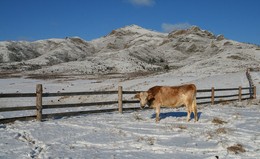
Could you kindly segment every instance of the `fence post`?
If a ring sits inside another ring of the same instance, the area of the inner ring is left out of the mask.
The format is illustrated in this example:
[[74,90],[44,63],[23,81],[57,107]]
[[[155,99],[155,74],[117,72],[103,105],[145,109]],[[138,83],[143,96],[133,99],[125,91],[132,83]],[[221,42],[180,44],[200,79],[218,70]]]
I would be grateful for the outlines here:
[[123,94],[122,93],[122,86],[118,86],[118,109],[119,113],[121,113],[122,115],[123,111],[122,98]]
[[242,88],[243,87],[239,86],[238,99],[240,103],[242,99]]
[[256,99],[256,86],[254,86],[253,89],[253,99]]
[[42,84],[37,84],[36,87],[36,120],[38,121],[42,121]]
[[212,87],[211,92],[211,105],[214,105],[214,96],[215,92],[214,91],[214,87]]
[[254,98],[254,93],[253,95],[254,91],[255,90],[252,90],[254,86],[250,72],[250,71],[249,67],[246,71],[246,76],[248,80],[250,89],[249,88],[250,98]]

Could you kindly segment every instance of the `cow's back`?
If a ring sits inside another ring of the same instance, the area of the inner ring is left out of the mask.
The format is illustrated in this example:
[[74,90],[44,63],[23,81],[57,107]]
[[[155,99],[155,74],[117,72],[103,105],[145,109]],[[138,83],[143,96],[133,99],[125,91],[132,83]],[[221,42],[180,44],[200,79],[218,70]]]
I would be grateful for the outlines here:
[[154,94],[154,100],[161,103],[162,106],[173,107],[181,106],[182,105],[188,102],[192,102],[193,99],[196,98],[196,86],[193,84],[186,84],[188,85],[176,86],[156,86],[151,88],[151,92],[152,90]]
[[180,94],[187,94],[191,93],[195,95],[196,95],[196,90],[197,92],[196,87],[194,84],[187,84],[185,85],[173,87],[170,87],[174,90],[176,90],[177,89]]

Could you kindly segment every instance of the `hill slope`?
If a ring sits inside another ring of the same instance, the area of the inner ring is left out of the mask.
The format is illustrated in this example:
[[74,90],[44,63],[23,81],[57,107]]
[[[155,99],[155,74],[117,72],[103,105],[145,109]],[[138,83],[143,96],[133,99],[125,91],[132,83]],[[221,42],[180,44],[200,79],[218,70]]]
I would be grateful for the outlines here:
[[226,39],[221,35],[217,36],[209,32],[196,27],[185,30],[180,30],[172,32],[168,34],[148,30],[135,25],[132,25],[114,30],[106,36],[90,41],[83,40],[78,37],[59,39],[51,39],[32,42],[21,41],[17,42],[0,42],[0,68],[1,72],[21,72],[24,74],[39,74],[43,73],[48,74],[100,74],[123,73],[146,72],[169,71],[187,73],[194,73],[201,72],[206,73],[217,72],[235,72],[243,70],[247,68],[255,68],[259,69],[260,57],[260,52],[259,47]]

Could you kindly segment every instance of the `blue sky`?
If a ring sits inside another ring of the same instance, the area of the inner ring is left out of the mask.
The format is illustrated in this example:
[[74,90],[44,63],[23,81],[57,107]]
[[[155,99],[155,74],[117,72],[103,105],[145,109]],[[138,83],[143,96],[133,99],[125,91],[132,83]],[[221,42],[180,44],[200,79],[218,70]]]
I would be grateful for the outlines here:
[[224,34],[226,38],[242,42],[260,44],[260,0],[0,0],[0,41],[11,40],[26,40],[31,41],[52,38],[62,38],[74,36],[78,36],[86,40],[91,40],[106,35],[113,30],[128,25],[135,24],[145,28],[162,32],[167,32],[173,29],[180,28],[185,28],[194,25],[217,34]]

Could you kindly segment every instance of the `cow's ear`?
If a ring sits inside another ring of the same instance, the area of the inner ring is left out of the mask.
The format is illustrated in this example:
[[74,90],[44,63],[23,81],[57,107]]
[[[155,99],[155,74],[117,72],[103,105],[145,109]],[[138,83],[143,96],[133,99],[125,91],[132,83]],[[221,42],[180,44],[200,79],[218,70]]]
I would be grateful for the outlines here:
[[136,99],[140,99],[140,93],[138,93],[133,97]]
[[150,100],[154,98],[155,97],[151,94],[153,93],[148,93],[148,95],[147,99]]

